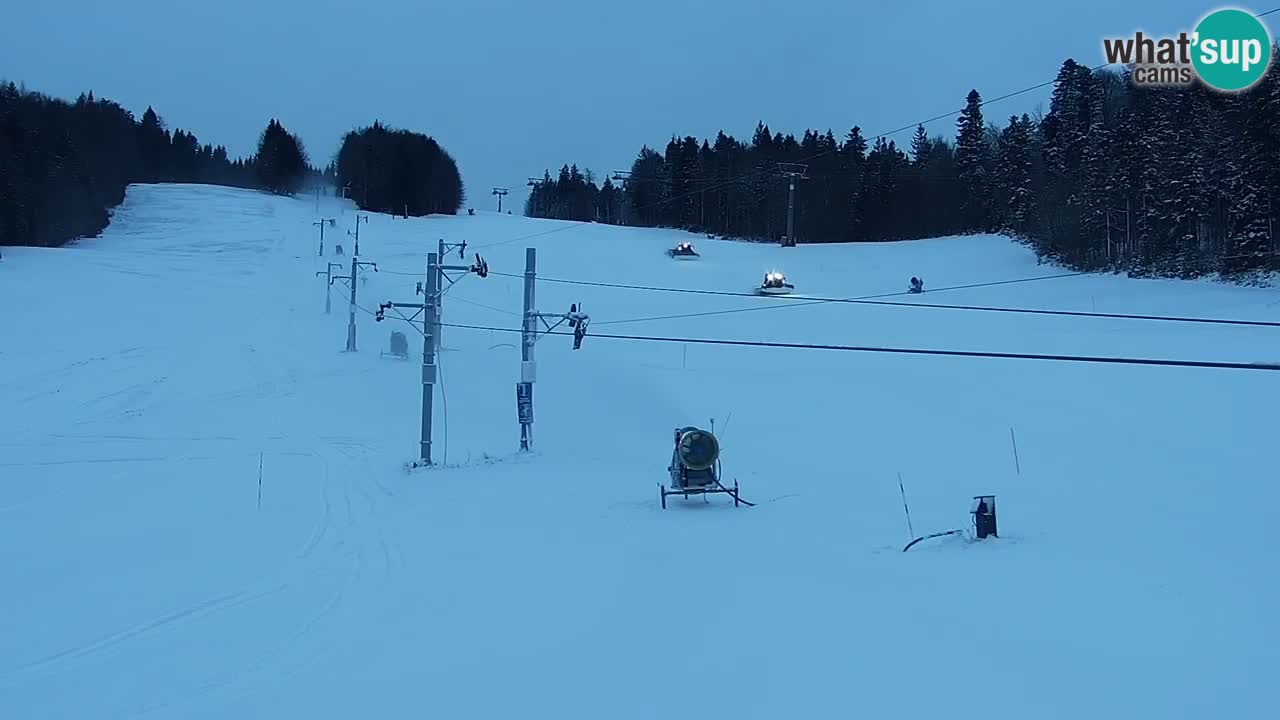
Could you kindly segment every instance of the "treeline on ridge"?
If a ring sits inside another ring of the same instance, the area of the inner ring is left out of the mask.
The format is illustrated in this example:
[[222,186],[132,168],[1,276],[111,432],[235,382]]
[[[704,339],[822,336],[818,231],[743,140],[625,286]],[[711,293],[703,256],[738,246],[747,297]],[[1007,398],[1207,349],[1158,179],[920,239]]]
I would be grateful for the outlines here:
[[[22,89],[12,82],[0,85],[0,245],[59,246],[72,239],[97,235],[109,223],[111,209],[124,199],[126,186],[132,183],[200,183],[293,192],[315,171],[308,167],[300,143],[273,120],[260,143],[258,157],[232,159],[223,145],[202,144],[193,133],[180,129],[169,130],[153,108],[148,107],[139,121],[117,103],[85,93],[71,103]],[[261,164],[259,157],[278,157],[280,162]]]
[[387,130],[380,125],[346,135],[338,160],[322,170],[311,166],[303,143],[274,117],[260,135],[255,155],[232,159],[224,146],[200,142],[192,131],[169,129],[151,106],[139,120],[117,103],[85,92],[72,103],[7,83],[0,83],[0,245],[58,246],[77,238],[97,236],[110,222],[111,209],[123,201],[129,183],[197,183],[246,188],[291,195],[316,185],[331,187],[337,182],[353,186],[349,196],[364,209],[402,213],[407,205],[411,213],[456,212],[463,200],[462,186],[456,163],[434,140],[418,134]]
[[749,143],[720,132],[713,141],[673,137],[661,154],[645,145],[617,188],[609,178],[600,186],[574,166],[534,183],[524,211],[530,216],[679,228],[725,237],[777,241],[786,232],[788,183],[783,163],[803,163],[805,177],[796,181],[795,231],[799,243],[901,240],[985,232],[1007,233],[1030,243],[1043,258],[1081,269],[1111,268],[1136,274],[1190,277],[1213,271],[1231,274],[1278,267],[1275,261],[1280,192],[1280,71],[1273,70],[1248,91],[1229,95],[1201,87],[1157,88],[1133,85],[1127,72],[1096,71],[1067,59],[1056,78],[1049,111],[1042,117],[1015,115],[999,124],[986,122],[979,92],[969,92],[952,140],[917,128],[907,151],[885,137],[868,139],[857,126],[838,139],[832,132],[805,131],[800,141],[759,124]]

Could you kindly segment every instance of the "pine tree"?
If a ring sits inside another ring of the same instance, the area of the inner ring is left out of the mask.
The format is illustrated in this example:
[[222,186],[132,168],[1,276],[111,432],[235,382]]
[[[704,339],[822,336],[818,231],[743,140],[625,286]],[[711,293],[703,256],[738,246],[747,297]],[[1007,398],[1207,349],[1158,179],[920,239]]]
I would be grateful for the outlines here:
[[606,224],[620,224],[619,210],[617,205],[618,195],[616,187],[612,183],[611,178],[606,177],[599,193],[599,206],[596,214],[598,218],[602,218]]
[[1208,182],[1206,167],[1207,143],[1199,120],[1203,116],[1204,90],[1198,86],[1178,92],[1172,101],[1178,122],[1174,123],[1172,128],[1173,146],[1178,150],[1167,154],[1163,171],[1162,196],[1166,198],[1165,208],[1169,216],[1172,250],[1172,271],[1183,277],[1192,277],[1200,273],[1198,258],[1200,251],[1201,229],[1212,203],[1212,189]]
[[1072,58],[1064,62],[1057,76],[1048,114],[1044,119],[1043,126],[1046,165],[1051,176],[1051,180],[1060,190],[1067,202],[1074,202],[1074,193],[1078,189],[1077,174],[1081,164],[1088,128],[1093,119],[1084,82],[1090,75],[1089,69],[1076,63]]
[[777,202],[771,202],[770,188],[775,185],[773,178],[778,160],[776,146],[780,143],[771,134],[767,125],[759,123],[752,139],[751,154],[753,165],[748,187],[748,212],[749,234],[754,236],[775,239],[773,217]]
[[736,186],[734,182],[735,177],[734,164],[740,151],[738,142],[720,130],[712,148],[713,168],[708,178],[714,187],[714,213],[709,232],[722,235],[729,235],[732,231],[734,200],[741,192],[741,188]]
[[848,179],[848,193],[846,197],[847,232],[846,240],[864,240],[865,203],[866,199],[866,154],[868,145],[859,126],[854,126],[847,135],[841,147],[841,170]]
[[1271,220],[1274,209],[1275,187],[1267,188],[1268,177],[1274,177],[1274,149],[1276,108],[1272,101],[1275,96],[1272,77],[1269,82],[1261,82],[1243,93],[1217,98],[1235,142],[1227,149],[1226,226],[1228,260],[1222,262],[1221,269],[1230,276],[1265,265],[1267,254],[1273,251]]
[[922,166],[928,162],[928,155],[931,145],[930,141],[922,124],[917,126],[911,145],[913,160],[914,164],[918,167]]
[[260,138],[256,157],[258,178],[262,188],[275,193],[292,194],[298,190],[308,170],[308,165],[305,153],[299,140],[291,134],[275,119],[271,119]]
[[1034,201],[1032,182],[1032,159],[1031,155],[1030,118],[1025,114],[1020,118],[1011,115],[1008,126],[1001,133],[999,147],[998,176],[1002,205],[1003,229],[1016,234],[1026,233]]
[[962,206],[963,230],[986,230],[989,225],[991,204],[989,179],[987,174],[988,162],[988,148],[981,108],[981,97],[975,88],[968,94],[965,107],[957,120],[957,138],[955,156],[959,182],[966,197]]
[[1083,102],[1089,109],[1089,122],[1081,151],[1079,202],[1080,209],[1076,257],[1090,268],[1098,267],[1113,250],[1107,243],[1109,217],[1115,194],[1113,166],[1114,140],[1106,121],[1107,111],[1104,85],[1095,78],[1082,76],[1080,82]]
[[1136,87],[1131,94],[1131,111],[1125,118],[1127,125],[1122,129],[1125,143],[1123,147],[1125,185],[1131,196],[1130,209],[1131,226],[1137,254],[1133,271],[1163,273],[1170,271],[1174,254],[1173,227],[1170,192],[1165,179],[1169,156],[1180,151],[1172,146],[1174,138],[1172,110],[1172,91],[1164,88]]
[[143,167],[143,177],[145,182],[163,182],[172,179],[169,164],[169,151],[170,139],[158,115],[152,107],[148,106],[138,128],[137,143],[141,156]]
[[1068,59],[1063,64],[1056,79],[1049,110],[1042,123],[1044,174],[1043,192],[1039,203],[1043,217],[1047,255],[1056,258],[1065,258],[1073,261],[1084,257],[1084,247],[1081,240],[1082,166],[1093,116],[1090,90],[1091,74],[1088,68]]

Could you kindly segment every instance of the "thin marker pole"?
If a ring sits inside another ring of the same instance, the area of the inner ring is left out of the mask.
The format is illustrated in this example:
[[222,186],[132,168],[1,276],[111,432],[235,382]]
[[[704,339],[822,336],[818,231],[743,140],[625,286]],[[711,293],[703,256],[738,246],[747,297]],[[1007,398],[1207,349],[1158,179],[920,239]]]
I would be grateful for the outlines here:
[[1020,466],[1016,444],[1016,439],[1012,425],[1010,428],[1011,441],[1017,474],[1020,476]]
[[914,538],[914,532],[911,521],[909,511],[902,480],[901,474],[899,471],[898,476],[899,485],[909,529],[910,537]]

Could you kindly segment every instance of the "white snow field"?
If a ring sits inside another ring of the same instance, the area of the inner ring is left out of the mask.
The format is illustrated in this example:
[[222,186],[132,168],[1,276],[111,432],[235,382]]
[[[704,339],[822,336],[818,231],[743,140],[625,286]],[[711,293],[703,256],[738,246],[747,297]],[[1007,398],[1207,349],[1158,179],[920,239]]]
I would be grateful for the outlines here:
[[[518,454],[519,333],[443,328],[434,458],[449,466],[406,471],[419,452],[421,334],[405,322],[358,313],[358,352],[346,354],[347,289],[335,285],[332,315],[324,314],[324,263],[350,261],[353,210],[328,202],[321,213],[340,219],[318,258],[315,202],[223,188],[134,185],[103,236],[61,249],[5,248],[0,278],[0,718],[1249,718],[1280,717],[1275,399],[1277,372],[700,345],[596,338],[591,333],[1274,363],[1280,360],[1280,330],[1265,328],[839,304],[537,283],[538,310],[557,313],[580,301],[592,322],[581,351],[564,335],[538,341],[533,453]],[[707,240],[677,232],[478,214],[403,220],[375,214],[361,229],[361,259],[379,264],[359,279],[358,303],[413,302],[426,255],[441,237],[482,253],[492,274],[465,277],[444,296],[444,322],[518,329],[522,280],[524,248],[537,246],[540,277],[747,293],[771,268],[784,271],[799,293],[836,298],[900,292],[916,274],[931,288],[1062,274],[1008,239],[986,236],[899,243],[788,248]],[[1280,291],[1093,275],[925,294],[919,301],[1280,320]],[[735,507],[728,496],[658,502],[676,427],[717,419],[725,474],[756,507]],[[969,527],[972,496],[996,494],[1000,537],[928,539],[912,548],[897,475],[901,473],[916,535]],[[693,238],[702,260],[673,263],[663,251],[682,238]],[[381,357],[393,329],[407,333],[410,360]],[[758,311],[625,323],[626,319],[768,306]]]

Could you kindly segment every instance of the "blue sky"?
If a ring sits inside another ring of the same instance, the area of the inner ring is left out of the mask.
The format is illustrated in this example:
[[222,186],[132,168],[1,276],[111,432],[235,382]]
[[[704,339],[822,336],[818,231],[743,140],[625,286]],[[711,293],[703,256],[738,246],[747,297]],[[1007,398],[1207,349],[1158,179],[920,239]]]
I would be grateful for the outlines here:
[[[301,136],[313,160],[333,157],[343,132],[378,120],[433,135],[459,162],[471,206],[490,210],[492,186],[509,186],[508,208],[524,201],[526,178],[573,162],[600,175],[628,167],[643,143],[662,148],[672,134],[713,137],[719,129],[747,139],[759,120],[782,133],[831,128],[839,137],[856,123],[870,136],[960,107],[971,87],[990,98],[1050,79],[1067,56],[1093,64],[1102,62],[1102,37],[1190,30],[1201,16],[1221,5],[1173,0],[1075,0],[1069,3],[1015,3],[989,0],[870,3],[818,1],[771,4],[714,0],[623,3],[583,0],[442,2],[438,0],[296,0],[222,0],[186,10],[177,2],[67,0],[11,3],[2,13],[11,29],[0,46],[0,76],[56,96],[73,97],[85,89],[115,100],[139,115],[151,103],[170,126],[192,130],[204,143],[225,144],[233,155],[252,154],[258,135],[272,116]],[[1047,105],[1048,89],[987,107],[986,118],[998,120]],[[1280,0],[1236,5],[1258,13],[1280,6]],[[927,126],[930,133],[953,134],[952,120]]]

